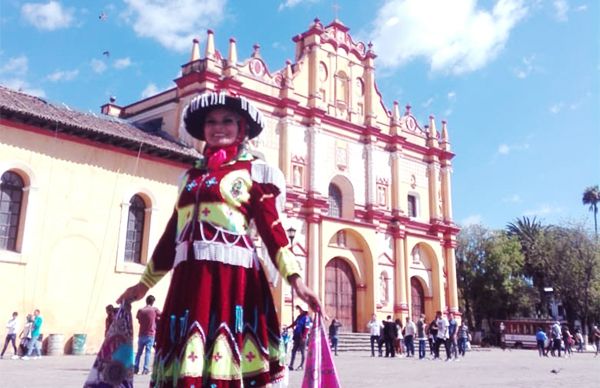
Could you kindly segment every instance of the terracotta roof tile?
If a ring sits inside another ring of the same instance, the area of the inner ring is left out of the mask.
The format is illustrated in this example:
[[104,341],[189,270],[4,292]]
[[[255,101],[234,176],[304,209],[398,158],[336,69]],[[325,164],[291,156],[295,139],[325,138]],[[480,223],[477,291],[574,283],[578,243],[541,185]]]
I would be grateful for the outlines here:
[[145,131],[125,120],[101,114],[99,115],[72,110],[64,104],[61,106],[53,104],[43,99],[7,88],[0,85],[0,118],[34,124],[39,127],[66,133],[103,143],[107,143],[121,148],[138,150],[141,144],[143,153],[184,162],[191,162],[200,156],[196,150],[178,142],[168,134],[162,131]]

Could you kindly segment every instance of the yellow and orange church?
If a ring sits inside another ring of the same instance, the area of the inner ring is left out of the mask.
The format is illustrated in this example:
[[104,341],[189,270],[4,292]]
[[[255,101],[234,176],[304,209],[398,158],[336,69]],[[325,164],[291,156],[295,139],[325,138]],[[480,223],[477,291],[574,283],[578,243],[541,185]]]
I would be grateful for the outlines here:
[[[14,310],[24,314],[39,307],[45,320],[43,333],[87,334],[87,352],[96,351],[104,335],[104,307],[138,279],[173,209],[179,176],[198,157],[201,147],[182,127],[182,111],[192,97],[207,90],[224,90],[247,97],[264,112],[267,128],[252,144],[254,152],[283,171],[288,182],[284,222],[308,285],[318,292],[329,316],[340,319],[346,331],[364,331],[372,313],[400,318],[424,314],[431,320],[436,310],[458,312],[455,258],[457,228],[452,219],[451,185],[452,157],[446,123],[442,121],[439,130],[432,115],[424,126],[413,115],[409,106],[401,110],[395,101],[389,111],[376,87],[374,47],[353,40],[347,27],[337,19],[325,27],[317,18],[308,30],[294,37],[295,60],[272,72],[256,47],[250,58],[238,61],[236,39],[230,39],[226,57],[214,45],[214,33],[209,30],[203,51],[198,41],[193,41],[190,61],[183,66],[173,88],[123,107],[111,101],[102,107],[102,115],[84,113],[0,86],[0,293],[3,297],[0,316],[8,318]],[[273,285],[276,305],[283,323],[291,323],[293,295],[284,281]],[[169,279],[163,279],[152,291],[160,308]]]

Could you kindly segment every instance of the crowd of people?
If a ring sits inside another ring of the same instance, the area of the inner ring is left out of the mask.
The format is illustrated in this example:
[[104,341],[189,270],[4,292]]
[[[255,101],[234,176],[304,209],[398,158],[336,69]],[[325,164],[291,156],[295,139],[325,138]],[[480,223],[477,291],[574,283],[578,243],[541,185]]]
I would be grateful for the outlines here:
[[[566,323],[561,325],[561,321],[556,321],[545,331],[543,327],[538,327],[536,331],[536,341],[538,353],[540,357],[568,357],[572,356],[574,347],[576,352],[580,353],[584,351],[584,339],[580,329],[578,327],[573,334]],[[595,357],[600,353],[600,328],[596,325],[594,325],[590,334],[591,343],[595,346]]]
[[30,360],[31,359],[38,359],[42,356],[41,347],[43,336],[41,331],[43,320],[39,309],[35,309],[33,313],[27,314],[22,330],[19,320],[19,313],[14,311],[11,317],[7,322],[6,326],[7,332],[0,357],[3,358],[10,344],[13,351],[12,359]]
[[[454,360],[458,361],[460,356],[465,356],[467,350],[470,346],[471,336],[466,322],[458,324],[453,314],[449,313],[448,318],[438,310],[435,318],[428,324],[425,319],[425,315],[423,313],[415,324],[410,317],[406,317],[404,325],[400,319],[393,320],[390,314],[385,320],[379,321],[375,313],[367,324],[370,335],[371,356],[375,358],[377,346],[377,354],[381,357],[394,357],[398,356],[413,357],[420,359],[427,359],[426,343],[429,342],[429,349],[430,359],[442,359],[440,352],[441,346],[444,346],[446,361]],[[418,352],[415,356],[415,344],[418,340]]]

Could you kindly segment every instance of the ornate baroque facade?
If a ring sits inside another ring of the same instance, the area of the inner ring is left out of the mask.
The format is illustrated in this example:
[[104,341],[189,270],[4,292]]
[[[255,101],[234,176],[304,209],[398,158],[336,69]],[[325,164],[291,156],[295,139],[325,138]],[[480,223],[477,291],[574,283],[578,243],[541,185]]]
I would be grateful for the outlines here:
[[[120,125],[104,139],[84,125],[81,133],[54,128],[65,140],[43,144],[52,134],[52,117],[45,122],[2,117],[3,134],[0,138],[2,153],[0,174],[12,172],[22,177],[25,196],[15,248],[0,249],[0,268],[11,270],[15,280],[0,289],[5,294],[11,285],[22,291],[17,297],[25,310],[50,304],[60,311],[60,303],[48,300],[56,291],[43,292],[24,289],[17,283],[53,267],[45,258],[34,258],[31,252],[41,252],[37,246],[28,252],[26,247],[43,241],[47,249],[72,264],[65,275],[74,278],[90,269],[103,275],[76,282],[90,298],[75,299],[91,308],[77,317],[80,326],[70,325],[62,333],[90,332],[93,345],[99,342],[103,306],[116,298],[116,293],[134,280],[156,242],[173,203],[177,178],[196,153],[178,143],[202,147],[184,132],[181,117],[186,104],[195,95],[206,90],[223,90],[247,97],[264,111],[268,128],[252,145],[254,151],[283,171],[287,179],[286,226],[296,231],[292,244],[308,284],[320,294],[329,315],[341,319],[345,330],[363,331],[372,312],[402,318],[426,313],[431,320],[436,310],[458,311],[454,248],[457,229],[452,220],[451,185],[452,155],[445,121],[438,132],[433,115],[425,126],[420,124],[407,105],[402,114],[396,101],[388,111],[376,86],[374,48],[353,40],[347,27],[337,20],[325,27],[317,18],[307,31],[294,37],[296,58],[277,71],[270,71],[257,46],[249,59],[238,61],[236,41],[231,38],[226,58],[215,48],[213,32],[209,30],[202,56],[198,40],[193,43],[191,56],[172,89],[126,106],[119,106],[113,101],[103,106],[99,126]],[[83,208],[69,208],[61,226],[72,229],[70,233],[41,238],[50,221],[48,211],[40,212],[40,206],[52,206],[54,201],[73,200],[79,195]],[[91,185],[99,177],[107,186],[101,190],[113,200],[97,198],[98,225],[91,224],[86,208],[93,205],[79,185]],[[274,286],[276,302],[283,322],[290,322],[293,296],[285,283]],[[45,193],[41,203],[32,199],[39,187],[49,183],[48,173],[68,187],[63,198]],[[44,285],[60,289],[65,299],[75,290],[44,277]],[[43,164],[42,159],[72,169],[64,173]],[[160,301],[165,292],[167,279],[154,292]],[[27,144],[20,144],[18,133],[26,133],[32,140]],[[60,315],[47,322],[59,332]],[[14,307],[2,306],[1,313],[7,317]],[[119,232],[113,237],[106,225],[114,225]],[[91,256],[89,264],[82,264],[81,256]],[[122,132],[132,130],[139,139]],[[56,254],[56,243],[65,247]]]

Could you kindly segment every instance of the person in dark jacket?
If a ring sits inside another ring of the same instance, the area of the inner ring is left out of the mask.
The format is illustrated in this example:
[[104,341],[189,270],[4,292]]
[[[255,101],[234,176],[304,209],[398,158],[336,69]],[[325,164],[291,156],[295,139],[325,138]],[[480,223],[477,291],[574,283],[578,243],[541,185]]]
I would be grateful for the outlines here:
[[331,344],[331,347],[334,352],[334,353],[337,357],[338,340],[339,334],[339,329],[342,325],[337,318],[334,318],[331,323],[329,327],[329,336]]
[[394,342],[398,335],[398,331],[397,327],[395,323],[389,314],[384,322],[383,320],[383,334],[386,351],[385,357],[395,357]]

